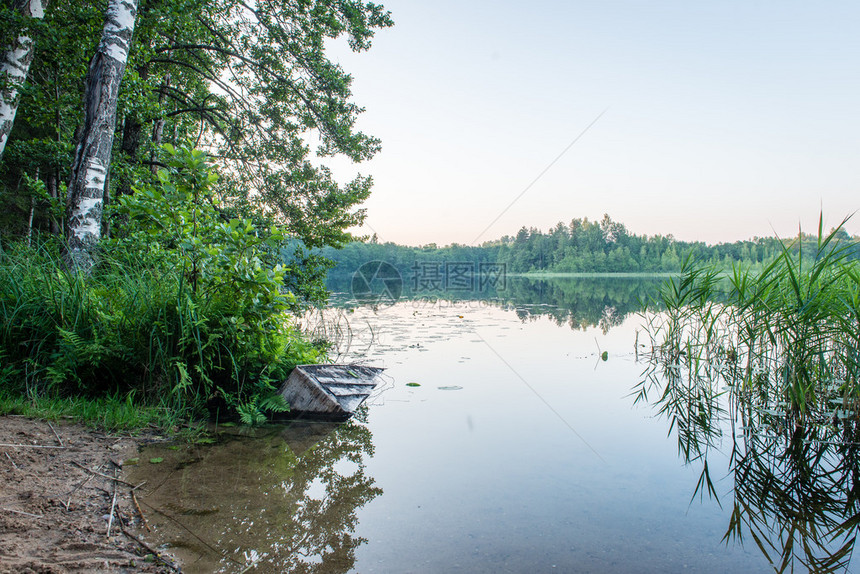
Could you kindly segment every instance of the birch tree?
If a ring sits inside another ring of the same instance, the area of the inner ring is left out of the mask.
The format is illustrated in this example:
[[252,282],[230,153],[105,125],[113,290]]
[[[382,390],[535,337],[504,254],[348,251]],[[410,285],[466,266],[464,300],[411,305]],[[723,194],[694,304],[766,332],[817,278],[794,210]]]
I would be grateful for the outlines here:
[[138,0],[109,0],[102,37],[88,70],[84,98],[85,118],[73,163],[67,198],[66,228],[68,245],[67,260],[70,265],[85,271],[92,266],[91,248],[100,241],[103,205],[107,182],[116,122],[117,99],[129,52],[136,19]]
[[[6,143],[13,126],[20,98],[20,90],[26,80],[35,52],[35,41],[27,32],[16,36],[12,45],[7,47],[0,63],[0,81],[4,84],[0,92],[0,158],[2,158]],[[13,0],[13,6],[20,14],[26,18],[40,19],[44,17],[44,10],[47,6],[49,0]]]
[[[105,29],[105,5],[121,6],[117,0],[52,0],[40,28],[50,35],[50,45],[37,51],[23,94],[14,131],[0,166],[0,229],[12,236],[63,229],[73,253],[100,240],[105,228],[98,224],[109,201],[152,182],[157,167],[163,167],[158,144],[182,145],[190,141],[216,159],[220,176],[216,189],[221,217],[253,217],[263,228],[284,230],[302,246],[340,245],[350,240],[349,230],[365,217],[360,205],[370,192],[371,179],[357,174],[342,181],[326,168],[325,156],[339,155],[361,163],[381,149],[379,140],[362,132],[356,122],[363,109],[353,101],[350,77],[328,50],[336,41],[359,52],[369,49],[377,32],[394,24],[384,7],[369,0],[136,0],[132,40],[123,72],[109,67],[108,47],[117,48],[131,39],[131,26],[120,44],[106,40],[117,32],[109,28],[96,59],[92,57]],[[20,185],[22,173],[32,177],[38,170],[50,193],[70,208],[60,217],[52,215],[58,211],[38,197],[34,210],[32,199]],[[0,11],[0,51],[14,39],[24,20],[2,1]],[[105,105],[122,77],[114,117]],[[73,182],[68,191],[62,188],[61,181]],[[112,229],[121,236],[125,231],[119,224]],[[58,225],[63,217],[73,225]],[[86,90],[85,106],[79,105]],[[297,266],[308,267],[304,259]]]

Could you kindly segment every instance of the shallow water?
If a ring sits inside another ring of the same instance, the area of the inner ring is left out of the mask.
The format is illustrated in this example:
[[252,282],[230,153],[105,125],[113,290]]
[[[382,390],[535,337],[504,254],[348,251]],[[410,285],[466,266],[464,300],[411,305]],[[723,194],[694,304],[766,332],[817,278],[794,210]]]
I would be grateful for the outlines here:
[[[729,524],[734,477],[728,474],[731,441],[711,451],[707,460],[724,508],[706,495],[693,497],[702,465],[684,463],[665,420],[657,418],[651,405],[635,404],[630,394],[644,369],[635,349],[641,318],[618,311],[611,303],[585,319],[556,304],[527,301],[490,304],[479,301],[405,301],[379,309],[358,307],[349,313],[352,336],[347,358],[387,368],[384,383],[356,418],[343,425],[296,423],[249,432],[226,427],[218,445],[148,449],[132,472],[132,482],[147,481],[139,500],[155,531],[145,536],[166,544],[183,559],[185,572],[239,572],[255,563],[251,572],[716,572],[768,572],[774,569],[752,540],[723,542]],[[161,464],[148,463],[151,457],[164,457]]]

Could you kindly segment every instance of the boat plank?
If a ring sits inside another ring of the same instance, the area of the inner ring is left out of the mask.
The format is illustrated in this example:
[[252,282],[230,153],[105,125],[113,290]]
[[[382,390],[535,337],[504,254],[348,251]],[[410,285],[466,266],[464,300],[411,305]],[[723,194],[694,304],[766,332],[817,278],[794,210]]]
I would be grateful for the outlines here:
[[355,395],[362,395],[367,396],[368,394],[367,386],[347,385],[342,385],[340,386],[329,386],[327,390],[337,397]]
[[337,417],[348,418],[372,392],[377,385],[376,378],[384,369],[362,365],[299,365],[291,373],[282,386],[279,392],[290,405],[291,412],[329,417]]

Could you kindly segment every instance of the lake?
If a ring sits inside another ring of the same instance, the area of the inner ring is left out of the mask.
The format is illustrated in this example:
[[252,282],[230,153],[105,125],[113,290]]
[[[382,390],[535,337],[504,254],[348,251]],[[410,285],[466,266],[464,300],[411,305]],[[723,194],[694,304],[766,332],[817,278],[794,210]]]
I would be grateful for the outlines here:
[[[806,553],[789,549],[789,562],[783,566],[784,531],[741,521],[727,537],[736,508],[755,514],[737,494],[737,457],[731,457],[739,431],[727,421],[709,428],[709,449],[699,459],[679,452],[678,426],[658,414],[655,405],[632,395],[648,367],[641,355],[647,350],[637,301],[653,292],[658,281],[645,279],[510,279],[490,292],[371,301],[364,305],[341,295],[335,309],[305,318],[305,327],[321,336],[337,334],[342,363],[354,361],[385,367],[384,381],[355,418],[344,424],[298,422],[252,430],[220,425],[217,444],[146,449],[136,467],[129,467],[130,482],[148,481],[138,496],[153,531],[141,534],[182,558],[185,572],[447,573],[550,572],[769,572],[786,568],[815,569],[801,564]],[[837,565],[820,571],[852,571],[853,540]],[[706,460],[714,494],[699,483]],[[820,545],[831,553],[840,549],[847,536]],[[771,508],[757,510],[766,524]]]

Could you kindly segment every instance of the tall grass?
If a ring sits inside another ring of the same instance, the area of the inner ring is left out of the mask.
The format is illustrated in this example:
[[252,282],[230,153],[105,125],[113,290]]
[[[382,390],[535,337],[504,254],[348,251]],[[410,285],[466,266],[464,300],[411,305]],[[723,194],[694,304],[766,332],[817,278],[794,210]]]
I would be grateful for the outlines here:
[[145,404],[137,400],[134,392],[91,398],[76,396],[62,398],[55,396],[31,397],[7,391],[0,391],[0,415],[19,415],[46,420],[73,419],[87,425],[111,431],[135,431],[152,426],[177,432],[184,428],[188,437],[197,434],[205,427],[201,425],[186,425],[186,420],[181,414],[157,404]]
[[296,334],[289,312],[266,317],[267,331],[264,337],[249,324],[259,315],[259,309],[245,305],[227,289],[200,294],[189,289],[180,270],[133,261],[104,249],[90,277],[66,269],[57,253],[49,248],[32,249],[20,244],[6,251],[0,260],[0,392],[35,399],[80,397],[88,399],[125,396],[132,392],[141,402],[170,410],[176,417],[197,418],[205,416],[207,407],[217,404],[222,416],[231,410],[253,423],[266,408],[285,408],[274,395],[279,382],[295,364],[319,360],[319,352]]
[[825,235],[820,225],[814,256],[810,258],[787,244],[779,257],[758,273],[736,264],[727,278],[722,276],[719,269],[687,263],[680,277],[669,281],[661,291],[660,300],[666,312],[651,316],[648,331],[659,362],[666,366],[686,369],[692,380],[724,382],[741,396],[756,397],[759,408],[782,410],[800,422],[857,416],[860,399],[860,264],[852,258],[854,245],[834,241],[840,227]]

